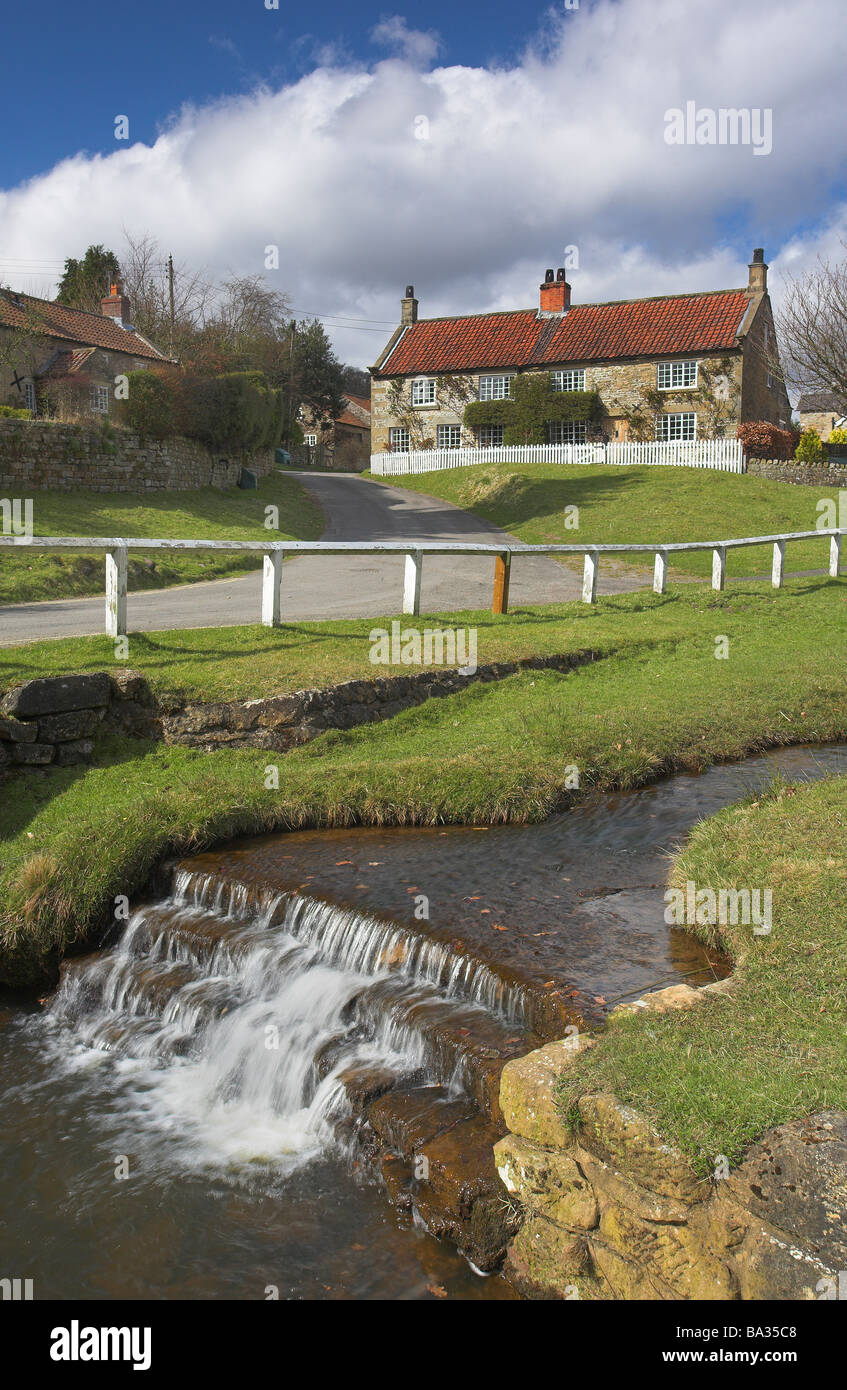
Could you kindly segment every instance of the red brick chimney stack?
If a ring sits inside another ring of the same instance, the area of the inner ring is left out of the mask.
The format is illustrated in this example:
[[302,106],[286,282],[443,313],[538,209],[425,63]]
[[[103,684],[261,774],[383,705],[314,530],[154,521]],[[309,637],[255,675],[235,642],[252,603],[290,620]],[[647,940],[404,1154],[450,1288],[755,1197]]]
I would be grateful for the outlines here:
[[116,279],[110,283],[110,295],[101,299],[101,312],[103,316],[113,318],[122,326],[126,326],[130,320],[130,304],[128,299],[123,293],[123,284],[120,279]]
[[544,282],[540,285],[540,312],[547,314],[564,314],[571,306],[571,288],[566,279],[564,268],[560,268],[555,272],[551,269],[546,270]]

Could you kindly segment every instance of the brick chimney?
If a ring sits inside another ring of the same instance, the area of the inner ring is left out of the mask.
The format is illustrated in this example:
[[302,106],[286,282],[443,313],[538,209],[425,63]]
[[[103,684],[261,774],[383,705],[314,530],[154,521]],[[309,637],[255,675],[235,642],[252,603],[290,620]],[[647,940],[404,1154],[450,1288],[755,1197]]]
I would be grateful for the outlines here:
[[418,301],[414,296],[414,285],[406,285],[405,297],[401,301],[401,325],[406,326],[413,324],[417,321],[418,313]]
[[123,293],[123,283],[119,278],[111,282],[109,296],[101,299],[101,315],[114,319],[121,327],[126,327],[130,319],[130,304],[128,299]]
[[551,269],[546,270],[544,282],[540,285],[540,313],[545,314],[565,314],[571,306],[571,287],[567,281],[564,268],[560,268],[555,272]]
[[768,267],[764,260],[764,253],[763,248],[756,248],[753,252],[753,259],[749,266],[748,291],[752,293],[767,293],[767,273]]

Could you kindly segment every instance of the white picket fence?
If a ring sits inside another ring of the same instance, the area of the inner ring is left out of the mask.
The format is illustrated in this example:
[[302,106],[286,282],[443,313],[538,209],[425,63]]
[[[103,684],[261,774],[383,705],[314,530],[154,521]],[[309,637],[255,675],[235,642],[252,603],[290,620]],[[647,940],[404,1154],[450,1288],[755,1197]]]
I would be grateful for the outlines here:
[[568,465],[591,465],[596,464],[677,466],[706,468],[741,473],[747,468],[741,442],[734,439],[633,443],[623,442],[578,444],[506,445],[483,448],[438,449],[403,452],[385,452],[371,455],[371,472],[377,476],[421,474],[445,469],[492,463],[550,463]]

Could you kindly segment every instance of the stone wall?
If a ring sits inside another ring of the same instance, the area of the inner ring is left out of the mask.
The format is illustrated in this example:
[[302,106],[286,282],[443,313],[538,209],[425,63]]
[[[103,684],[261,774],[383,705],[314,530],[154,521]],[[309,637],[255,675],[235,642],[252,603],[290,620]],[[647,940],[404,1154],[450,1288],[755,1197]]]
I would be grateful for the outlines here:
[[847,487],[847,469],[823,465],[804,465],[787,461],[750,459],[747,463],[747,472],[751,475],[763,477],[773,480],[817,487]]
[[[826,1111],[774,1128],[749,1150],[742,1164],[720,1180],[698,1175],[686,1157],[666,1144],[645,1117],[612,1094],[584,1094],[567,1126],[555,1103],[555,1087],[563,1071],[579,1066],[579,1055],[595,1041],[586,1035],[550,1044],[504,1066],[499,1103],[510,1132],[495,1145],[495,1159],[502,1182],[523,1213],[523,1222],[506,1255],[506,1275],[529,1297],[658,1300],[809,1300],[831,1295],[840,1270],[847,1268],[847,1113]],[[677,985],[639,1002],[640,1007],[689,1007],[703,992]],[[732,987],[723,981],[707,990]]]
[[110,732],[149,737],[154,728],[153,701],[144,679],[132,671],[117,671],[112,675],[102,672],[89,675],[34,679],[8,692],[0,702],[0,773],[51,765],[64,766],[88,762],[94,754],[96,737]]
[[521,669],[573,669],[597,659],[598,653],[587,649],[570,654],[480,666],[474,674],[439,668],[403,675],[345,682],[332,687],[241,701],[188,704],[175,698],[155,699],[142,674],[129,670],[33,680],[8,692],[0,702],[0,772],[22,765],[37,766],[89,761],[97,732],[114,732],[213,751],[225,747],[253,748],[284,752],[309,741],[328,729],[345,729],[391,717],[426,700],[454,694],[473,681],[501,680]]
[[264,450],[241,456],[212,453],[199,442],[178,436],[162,440],[143,439],[128,430],[39,420],[31,421],[0,419],[0,495],[27,496],[29,492],[48,489],[66,491],[81,489],[97,492],[141,492],[154,489],[183,490],[207,487],[225,488],[237,485],[245,466],[258,476],[265,476],[275,468],[274,450]]

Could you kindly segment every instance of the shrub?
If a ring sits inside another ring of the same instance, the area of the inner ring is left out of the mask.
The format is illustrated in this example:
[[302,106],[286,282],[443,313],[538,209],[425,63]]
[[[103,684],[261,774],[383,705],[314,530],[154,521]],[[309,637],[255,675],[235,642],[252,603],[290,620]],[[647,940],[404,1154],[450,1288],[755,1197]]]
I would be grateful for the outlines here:
[[129,391],[127,399],[121,403],[120,416],[121,422],[144,438],[163,438],[173,432],[174,399],[172,385],[164,376],[150,370],[138,370],[128,373]]
[[748,458],[783,460],[790,460],[794,455],[800,433],[793,429],[782,429],[768,422],[762,421],[748,421],[739,425],[736,431],[736,438],[740,440]]
[[835,446],[841,451],[847,444],[847,429],[841,428],[837,428],[832,430],[829,437],[828,444]]
[[825,452],[823,444],[817,431],[810,428],[802,433],[796,447],[794,457],[799,462],[810,464],[825,461]]
[[272,448],[278,445],[283,434],[284,414],[283,392],[269,388],[263,375],[256,372],[241,372],[206,378],[187,376],[179,379],[175,389],[174,418],[178,432],[199,440],[211,448],[243,452],[259,448]]
[[30,410],[26,408],[19,408],[6,405],[0,405],[0,418],[27,419],[32,419],[32,414]]

